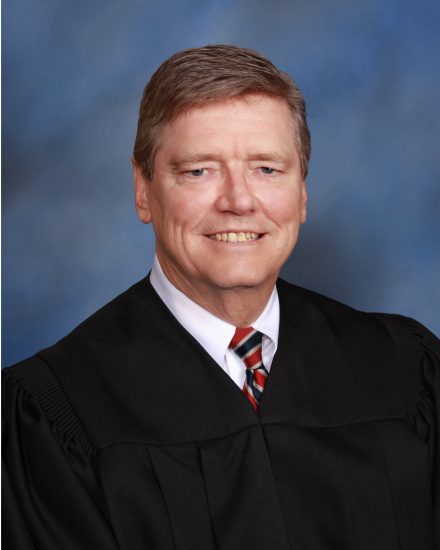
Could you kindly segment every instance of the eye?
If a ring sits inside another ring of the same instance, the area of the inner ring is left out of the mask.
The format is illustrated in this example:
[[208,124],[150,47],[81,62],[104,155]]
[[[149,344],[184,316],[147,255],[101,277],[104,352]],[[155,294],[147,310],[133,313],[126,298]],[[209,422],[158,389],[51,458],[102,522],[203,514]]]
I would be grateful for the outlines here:
[[261,172],[264,174],[270,175],[274,173],[276,170],[274,168],[268,167],[263,167],[265,166],[261,167],[260,168]]
[[186,172],[186,174],[196,177],[199,177],[205,175],[207,170],[204,168],[197,168],[199,169],[194,169]]

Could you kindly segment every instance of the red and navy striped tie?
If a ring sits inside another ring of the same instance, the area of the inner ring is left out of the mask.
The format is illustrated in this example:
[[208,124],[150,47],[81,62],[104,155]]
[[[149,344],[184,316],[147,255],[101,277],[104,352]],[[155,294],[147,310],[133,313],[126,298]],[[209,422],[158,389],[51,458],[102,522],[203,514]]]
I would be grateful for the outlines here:
[[268,373],[262,362],[262,334],[252,327],[246,327],[244,328],[237,328],[229,346],[243,361],[246,367],[246,379],[243,388],[243,392],[247,397],[255,409],[258,410],[262,393],[267,379]]

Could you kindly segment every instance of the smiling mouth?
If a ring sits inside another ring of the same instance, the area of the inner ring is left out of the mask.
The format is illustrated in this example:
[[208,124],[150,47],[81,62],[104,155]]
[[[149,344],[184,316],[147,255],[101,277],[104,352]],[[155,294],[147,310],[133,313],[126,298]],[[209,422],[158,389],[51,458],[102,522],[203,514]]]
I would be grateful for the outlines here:
[[227,232],[223,233],[217,233],[207,236],[213,240],[220,241],[232,243],[242,243],[251,241],[259,239],[260,235],[256,233],[252,232]]

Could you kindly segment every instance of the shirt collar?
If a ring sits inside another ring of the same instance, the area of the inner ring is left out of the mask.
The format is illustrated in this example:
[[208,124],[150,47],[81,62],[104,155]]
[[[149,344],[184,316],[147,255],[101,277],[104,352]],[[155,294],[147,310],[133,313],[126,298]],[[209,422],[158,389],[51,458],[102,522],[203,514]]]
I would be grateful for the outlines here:
[[[212,314],[189,298],[183,293],[171,284],[164,274],[156,255],[150,276],[151,284],[161,299],[183,327],[191,334],[219,365],[223,364],[226,351],[235,331],[235,327]],[[278,341],[279,323],[279,302],[276,287],[275,287],[262,313],[252,326],[271,339],[276,349]]]

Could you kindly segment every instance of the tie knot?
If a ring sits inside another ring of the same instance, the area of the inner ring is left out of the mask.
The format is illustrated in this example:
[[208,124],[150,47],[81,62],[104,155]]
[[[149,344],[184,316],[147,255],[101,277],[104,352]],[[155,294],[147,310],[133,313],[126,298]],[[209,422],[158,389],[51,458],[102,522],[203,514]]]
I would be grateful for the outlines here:
[[244,362],[247,368],[256,368],[261,365],[262,361],[262,333],[261,333],[252,327],[245,327],[243,328],[237,328],[229,346]]

